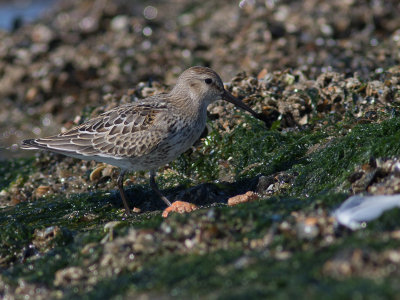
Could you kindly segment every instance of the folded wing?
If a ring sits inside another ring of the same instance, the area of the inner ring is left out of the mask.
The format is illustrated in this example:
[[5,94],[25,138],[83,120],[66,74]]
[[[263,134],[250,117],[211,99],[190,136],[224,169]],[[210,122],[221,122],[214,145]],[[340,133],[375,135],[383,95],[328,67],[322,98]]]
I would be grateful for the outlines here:
[[127,105],[116,108],[105,113],[78,126],[58,135],[44,138],[24,140],[22,143],[22,148],[29,149],[41,149],[72,156],[97,156],[119,158],[136,157],[144,155],[149,153],[155,149],[162,139],[164,135],[161,129],[153,125],[158,114],[166,112],[166,108],[162,104],[154,105],[143,103],[138,105]]

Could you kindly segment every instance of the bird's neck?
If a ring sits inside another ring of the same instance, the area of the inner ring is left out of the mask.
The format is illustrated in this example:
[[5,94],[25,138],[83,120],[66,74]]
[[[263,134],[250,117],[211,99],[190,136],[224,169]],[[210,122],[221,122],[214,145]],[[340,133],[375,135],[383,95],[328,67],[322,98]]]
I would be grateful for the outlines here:
[[179,110],[181,115],[184,115],[191,119],[206,118],[207,110],[207,104],[205,101],[201,101],[201,99],[197,99],[195,94],[187,90],[183,91],[178,89],[173,89],[170,93],[171,104],[178,110]]

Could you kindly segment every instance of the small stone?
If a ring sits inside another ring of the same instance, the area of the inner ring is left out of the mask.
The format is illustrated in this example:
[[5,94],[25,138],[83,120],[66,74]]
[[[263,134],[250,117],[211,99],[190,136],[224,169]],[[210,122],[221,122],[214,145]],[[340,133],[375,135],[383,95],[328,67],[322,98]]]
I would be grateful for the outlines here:
[[255,263],[256,263],[256,259],[252,257],[246,256],[242,256],[233,263],[234,267],[237,269],[242,269],[246,268]]
[[39,238],[43,239],[47,239],[49,237],[54,237],[60,230],[61,229],[57,226],[51,226],[46,228],[42,230],[40,230],[36,229],[34,235]]
[[80,279],[82,278],[84,274],[82,269],[79,267],[69,267],[64,269],[58,270],[55,274],[54,286],[67,286],[73,284],[78,284]]
[[395,250],[390,250],[386,251],[387,258],[393,263],[399,264],[400,262],[400,252]]
[[141,213],[141,209],[137,207],[134,207],[132,210],[132,212],[137,213]]
[[298,121],[299,125],[306,125],[308,122],[308,115],[304,115],[299,121],[299,123]]
[[181,214],[191,212],[198,209],[198,207],[194,204],[188,202],[178,201],[174,201],[171,206],[165,209],[162,214],[162,217],[166,218],[171,212],[177,212]]
[[258,73],[257,78],[259,80],[261,80],[265,78],[265,77],[268,73],[267,69],[263,68],[265,69],[263,69]]
[[38,198],[43,196],[49,192],[51,188],[49,187],[51,186],[48,186],[40,185],[35,191],[36,198],[37,196]]
[[102,170],[106,168],[106,166],[105,165],[101,165],[99,166],[91,172],[90,176],[89,177],[90,180],[93,181],[98,181],[102,176]]
[[84,33],[93,33],[97,31],[99,27],[99,21],[97,17],[93,16],[86,16],[88,17],[84,17],[79,23],[79,26]]
[[52,241],[63,232],[61,230],[58,226],[51,226],[43,229],[35,229],[34,233],[34,237],[32,241],[32,243],[36,248],[44,250],[52,245]]
[[249,191],[244,194],[235,196],[228,199],[228,206],[233,206],[242,203],[250,202],[255,200],[259,199],[259,196],[255,193],[251,191]]
[[302,239],[308,239],[310,240],[315,238],[319,235],[320,231],[318,227],[318,219],[314,217],[310,217],[298,222],[296,226],[296,232],[298,237]]
[[288,85],[292,85],[294,83],[295,79],[295,77],[291,74],[286,74],[284,77],[283,81]]
[[111,177],[115,168],[114,166],[108,165],[102,170],[102,178],[107,177]]
[[38,24],[33,28],[32,35],[32,40],[37,43],[47,43],[51,41],[54,37],[54,34],[52,30],[48,27],[44,25]]
[[129,26],[129,19],[127,16],[123,15],[121,15],[114,17],[111,21],[111,28],[112,30],[117,32],[120,31],[124,31],[128,30]]
[[36,97],[38,93],[38,89],[35,87],[31,87],[31,89],[30,87],[26,93],[26,98],[28,101],[32,101]]
[[282,252],[278,252],[275,254],[275,258],[279,260],[285,260],[289,259],[292,255],[292,253],[288,251],[280,251]]

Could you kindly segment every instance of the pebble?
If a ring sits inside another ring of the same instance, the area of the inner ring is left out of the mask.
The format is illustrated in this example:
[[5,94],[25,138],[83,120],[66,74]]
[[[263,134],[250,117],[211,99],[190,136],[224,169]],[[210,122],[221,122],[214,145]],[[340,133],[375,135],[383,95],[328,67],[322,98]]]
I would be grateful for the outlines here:
[[35,194],[37,198],[38,196],[38,198],[43,196],[47,194],[48,194],[51,189],[51,187],[49,186],[40,185],[37,189],[36,187]]
[[235,196],[228,199],[228,206],[234,206],[242,203],[251,202],[259,199],[259,196],[255,193],[251,191],[249,191],[244,194]]

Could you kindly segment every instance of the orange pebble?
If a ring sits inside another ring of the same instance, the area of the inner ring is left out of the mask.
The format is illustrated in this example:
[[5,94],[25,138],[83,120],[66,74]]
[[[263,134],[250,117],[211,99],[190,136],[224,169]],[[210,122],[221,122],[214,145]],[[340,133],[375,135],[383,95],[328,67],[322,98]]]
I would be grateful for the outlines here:
[[176,201],[172,203],[172,205],[165,209],[162,214],[162,217],[166,218],[171,212],[186,213],[191,212],[199,208],[195,205],[191,203],[182,201]]
[[228,206],[233,206],[242,203],[250,202],[255,200],[259,199],[259,196],[255,193],[251,191],[249,191],[244,194],[235,196],[228,199]]

